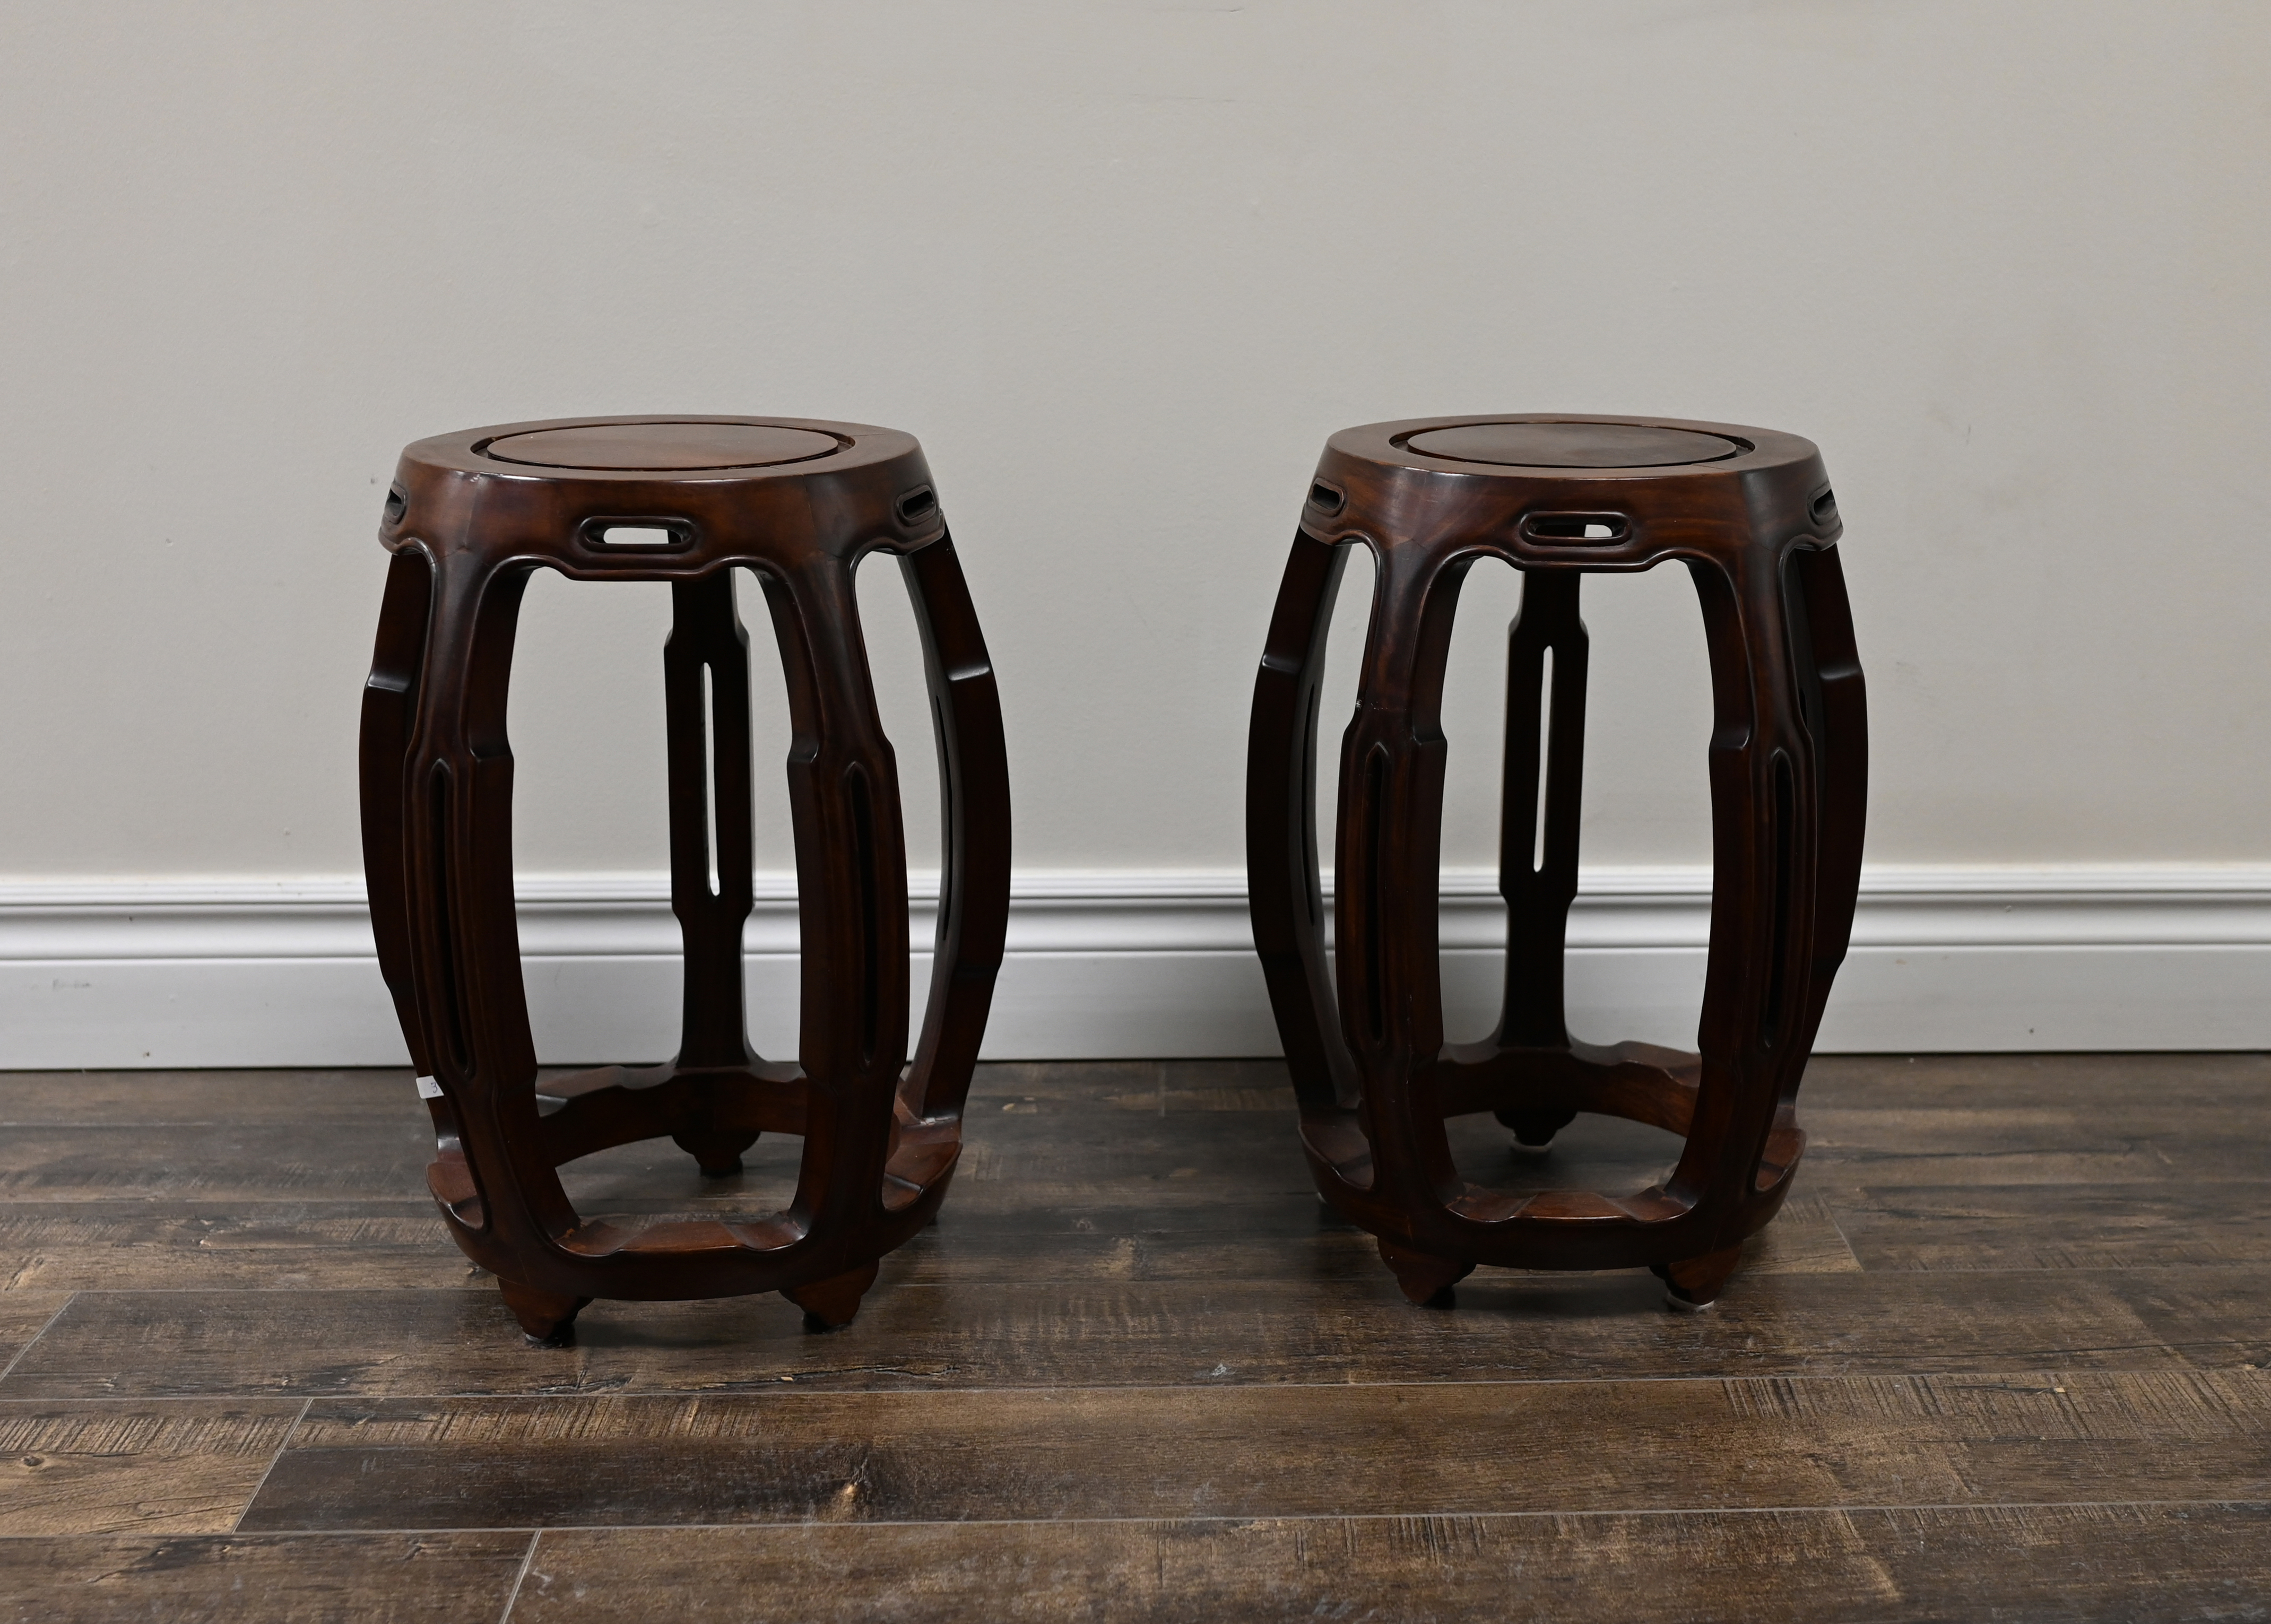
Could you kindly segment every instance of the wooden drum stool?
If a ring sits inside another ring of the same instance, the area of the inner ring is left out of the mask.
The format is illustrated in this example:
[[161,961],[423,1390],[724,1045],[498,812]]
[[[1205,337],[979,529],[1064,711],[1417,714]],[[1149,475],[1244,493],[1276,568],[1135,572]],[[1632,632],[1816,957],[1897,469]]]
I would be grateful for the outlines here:
[[[884,1255],[929,1221],[942,1200],[960,1149],[961,1114],[1002,950],[1009,882],[1008,786],[996,682],[920,446],[908,434],[854,424],[730,418],[632,418],[514,424],[423,440],[405,451],[380,533],[393,555],[362,715],[361,767],[365,860],[377,948],[438,1136],[428,1181],[458,1246],[498,1278],[505,1300],[532,1339],[561,1344],[592,1297],[661,1300],[782,1291],[819,1327],[848,1322]],[[670,581],[675,617],[665,655],[673,904],[685,941],[682,1039],[676,1059],[657,1068],[608,1067],[539,1084],[519,957],[513,883],[507,688],[517,611],[530,573],[542,566],[579,580]],[[731,587],[735,565],[760,577],[781,651],[794,735],[787,769],[800,895],[800,1062],[765,1062],[745,1038],[741,935],[753,904],[748,647]],[[926,658],[944,792],[944,868],[929,1009],[909,1066],[906,864],[893,753],[879,723],[854,599],[854,563],[873,550],[896,554],[912,597]],[[788,1209],[747,1222],[585,1223],[562,1191],[558,1165],[611,1146],[669,1135],[711,1175],[730,1175],[763,1131],[803,1136],[799,1182]]]
[[[1865,703],[1835,542],[1841,528],[1823,465],[1810,442],[1771,430],[1672,421],[1522,417],[1404,421],[1348,429],[1329,439],[1292,548],[1257,681],[1250,736],[1247,841],[1253,926],[1300,1108],[1300,1131],[1322,1198],[1372,1233],[1409,1299],[1449,1306],[1451,1286],[1480,1263],[1550,1270],[1649,1265],[1684,1307],[1711,1302],[1735,1266],[1741,1244],[1780,1208],[1804,1145],[1793,1101],[1850,929],[1858,880],[1865,783]],[[1564,1023],[1562,960],[1567,911],[1575,894],[1586,652],[1577,592],[1584,571],[1640,571],[1672,558],[1687,565],[1702,603],[1716,707],[1709,757],[1716,869],[1699,1056],[1635,1043],[1599,1047],[1570,1039]],[[1510,927],[1502,1017],[1486,1041],[1445,1047],[1437,947],[1437,880],[1446,754],[1439,709],[1456,600],[1466,570],[1482,557],[1500,557],[1524,572],[1523,600],[1511,632],[1500,866]],[[1465,1184],[1453,1165],[1444,1119],[1485,1110],[1536,1146],[1583,1111],[1628,1118],[1686,1136],[1679,1164],[1665,1182],[1634,1194],[1507,1194]],[[1369,547],[1379,571],[1355,713],[1342,742],[1335,870],[1336,953],[1329,968],[1314,833],[1316,734],[1324,637],[1348,546]]]

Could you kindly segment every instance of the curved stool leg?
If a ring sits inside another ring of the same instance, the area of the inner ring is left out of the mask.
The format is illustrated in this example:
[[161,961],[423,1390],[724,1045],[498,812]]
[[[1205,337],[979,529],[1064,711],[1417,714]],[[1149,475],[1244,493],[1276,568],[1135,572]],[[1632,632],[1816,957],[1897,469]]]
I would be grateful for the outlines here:
[[1256,680],[1249,732],[1247,799],[1249,905],[1255,942],[1297,1099],[1305,1115],[1353,1149],[1356,1130],[1348,1118],[1358,1093],[1353,1064],[1338,1028],[1316,846],[1316,764],[1320,701],[1327,633],[1349,550],[1296,533]]
[[1838,551],[1832,547],[1792,548],[1787,558],[1785,584],[1802,713],[1812,751],[1820,828],[1813,891],[1813,955],[1803,1020],[1793,1046],[1809,1056],[1835,974],[1847,952],[1857,904],[1865,821],[1867,744],[1865,692]]
[[391,557],[371,671],[363,695],[359,745],[359,787],[367,894],[380,970],[392,999],[436,1137],[437,1156],[464,1161],[454,1115],[432,1081],[434,1069],[418,1004],[412,942],[413,905],[407,867],[406,787],[434,592],[434,570],[423,552],[406,550]]
[[845,1266],[785,1292],[823,1326],[847,1323],[876,1270],[858,1243],[865,1227],[883,1217],[883,1188],[909,1022],[905,859],[894,757],[877,716],[861,636],[851,562],[825,557],[791,575],[762,577],[780,644],[794,736],[787,774],[797,849],[801,941],[800,1062],[810,1084],[804,1153],[792,1211],[807,1225],[823,1270],[834,1259]]
[[359,748],[361,831],[368,896],[379,963],[421,1076],[430,1075],[416,1009],[411,954],[403,792],[433,597],[433,570],[423,553],[406,550],[391,556],[371,672],[364,689]]
[[[1818,734],[1826,720],[1803,592],[1786,592],[1782,557],[1758,548],[1733,573],[1701,562],[1690,563],[1703,609],[1713,669],[1716,720],[1710,754],[1715,863],[1712,926],[1701,1032],[1702,1064],[1690,1136],[1668,1188],[1694,1204],[1697,1228],[1711,1242],[1701,1255],[1666,1261],[1664,1277],[1682,1306],[1708,1306],[1733,1271],[1742,1241],[1778,1210],[1804,1143],[1791,1107],[1830,980],[1817,959],[1817,930],[1826,922],[1834,934],[1828,972],[1842,958],[1858,867],[1858,802],[1849,768],[1830,782]],[[1840,811],[1837,838],[1824,865],[1825,804],[1835,793]],[[1834,887],[1824,905],[1820,881]]]
[[932,712],[941,785],[942,862],[931,986],[925,1020],[903,1092],[906,1110],[921,1125],[953,1124],[951,1136],[934,1135],[916,1155],[903,1132],[892,1173],[921,1187],[946,1174],[958,1144],[959,1125],[1005,944],[1010,867],[1010,823],[1006,747],[995,676],[950,537],[943,535],[899,560],[920,638]]
[[444,559],[436,573],[428,639],[402,791],[412,960],[422,1033],[436,1084],[460,1133],[465,1185],[454,1188],[451,1158],[438,1157],[430,1177],[462,1247],[496,1274],[506,1300],[532,1338],[558,1344],[585,1298],[546,1279],[515,1278],[577,1221],[536,1132],[535,1062],[518,953],[511,860],[512,760],[504,729],[513,636],[529,566],[491,568],[458,556]]
[[[1446,1133],[1436,1068],[1443,1047],[1437,913],[1437,878],[1447,747],[1440,726],[1441,697],[1456,600],[1470,559],[1439,560],[1418,549],[1401,549],[1382,560],[1374,622],[1359,677],[1357,714],[1344,740],[1336,860],[1337,948],[1335,957],[1342,1030],[1361,1084],[1364,1134],[1374,1150],[1374,1210],[1385,1218],[1441,1210],[1462,1192]],[[1381,1250],[1413,1300],[1427,1301],[1444,1288],[1443,1267],[1465,1269],[1402,1245]]]
[[[1755,1027],[1769,1040],[1754,1062],[1766,1079],[1754,1088],[1770,1091],[1775,1112],[1741,1187],[1751,1196],[1746,1232],[1758,1228],[1779,1204],[1805,1144],[1793,1115],[1795,1098],[1835,974],[1846,953],[1857,901],[1865,815],[1866,765],[1865,696],[1841,570],[1835,548],[1793,548],[1784,557],[1779,600],[1755,588],[1747,597],[1748,610],[1778,622],[1787,655],[1788,699],[1765,707],[1779,719],[1786,741],[1787,776],[1769,760],[1767,801],[1775,821],[1771,847],[1775,898],[1768,909],[1768,972]],[[1658,1267],[1674,1307],[1703,1307],[1714,1301],[1740,1260],[1740,1244]],[[1738,1039],[1752,1027],[1746,1009],[1733,1025]]]

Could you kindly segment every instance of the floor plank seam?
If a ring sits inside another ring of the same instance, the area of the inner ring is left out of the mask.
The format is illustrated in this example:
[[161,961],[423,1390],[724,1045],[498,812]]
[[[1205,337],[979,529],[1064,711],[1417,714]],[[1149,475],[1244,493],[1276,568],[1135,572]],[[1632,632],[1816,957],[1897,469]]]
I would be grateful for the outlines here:
[[517,1605],[521,1590],[532,1566],[534,1557],[545,1531],[540,1528],[531,1532],[527,1546],[507,1595],[503,1610],[498,1616],[498,1624],[507,1624]]
[[64,1300],[37,1331],[19,1347],[4,1367],[0,1367],[0,1382],[4,1382],[16,1367],[38,1342],[50,1330],[76,1300],[79,1293],[75,1292],[66,1295]]
[[1866,1273],[1886,1271],[1872,1270],[1861,1257],[1840,1223],[1833,1203],[1824,1200],[1821,1209],[1822,1218],[1844,1249],[1857,1271]]
[[[1459,1378],[1392,1381],[1242,1382],[1230,1380],[1134,1383],[1066,1383],[973,1387],[832,1387],[802,1376],[748,1387],[496,1390],[468,1390],[438,1393],[339,1390],[307,1395],[305,1404],[563,1403],[622,1400],[674,1401],[786,1396],[887,1399],[918,1396],[944,1398],[1021,1395],[1284,1391],[1309,1393],[1352,1389],[1428,1389],[1451,1387],[1524,1389],[1563,1386],[1821,1383],[2078,1375],[2082,1378],[2271,1371],[2271,1360],[2220,1365],[2155,1363],[2137,1366],[2016,1366],[2006,1364],[1757,1374],[1604,1374],[1570,1377]],[[292,1397],[272,1389],[202,1389],[196,1391],[128,1394],[13,1396],[0,1390],[0,1404],[153,1404]]]
[[304,1422],[316,1400],[312,1396],[304,1400],[258,1479],[249,1494],[231,1531],[231,1534],[241,1533],[244,1518],[248,1516]]
[[1545,1509],[1510,1511],[1413,1509],[1388,1512],[1296,1512],[1201,1513],[1043,1518],[839,1519],[690,1523],[492,1524],[278,1528],[201,1534],[137,1535],[132,1533],[47,1534],[0,1532],[0,1544],[73,1539],[282,1540],[527,1533],[532,1539],[521,1569],[525,1576],[542,1536],[577,1533],[671,1533],[685,1531],[777,1531],[819,1529],[1067,1528],[1154,1524],[1232,1526],[1260,1523],[1388,1523],[1413,1521],[1518,1522],[1608,1518],[1880,1515],[1917,1513],[2104,1511],[2208,1509],[2271,1510],[2271,1499],[2204,1499],[2023,1501],[1994,1501],[1755,1506],[1713,1506]]
[[[1240,1287],[1299,1285],[1348,1298],[1394,1306],[1398,1300],[1374,1283],[1351,1281],[1291,1282],[1281,1273],[1259,1273],[1250,1276],[1189,1276],[1128,1280],[1088,1276],[1039,1278],[1016,1276],[946,1281],[900,1280],[891,1285],[895,1292],[943,1292],[1008,1288],[1035,1289],[1054,1286],[1231,1290]],[[2265,1272],[2271,1262],[2213,1260],[2200,1262],[2150,1262],[2130,1264],[2047,1265],[1964,1269],[1941,1265],[1908,1269],[1863,1268],[1869,1275],[1927,1277],[1954,1274],[1988,1274],[2081,1279],[2171,1272]],[[130,1296],[295,1293],[307,1296],[463,1295],[489,1283],[486,1278],[461,1285],[351,1286],[249,1285],[114,1286],[75,1288],[72,1294],[101,1297]],[[1471,1278],[1482,1285],[1537,1281],[1636,1280],[1636,1270],[1550,1271],[1503,1270]],[[1792,1270],[1762,1278],[1837,1278],[1856,1270]],[[678,1300],[686,1302],[736,1302],[758,1300],[771,1293],[753,1292],[734,1297]],[[448,1255],[436,1249],[435,1257],[449,1263]]]

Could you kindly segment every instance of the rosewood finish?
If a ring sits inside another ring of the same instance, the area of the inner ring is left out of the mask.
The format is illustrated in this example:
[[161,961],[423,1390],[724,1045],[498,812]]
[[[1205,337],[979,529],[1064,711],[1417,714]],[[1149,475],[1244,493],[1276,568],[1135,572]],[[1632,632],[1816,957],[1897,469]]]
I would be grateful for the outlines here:
[[[910,435],[859,425],[792,420],[642,417],[513,424],[429,438],[405,451],[379,535],[393,555],[362,716],[361,767],[365,859],[379,956],[432,1115],[437,1146],[428,1179],[453,1238],[487,1270],[531,1338],[561,1343],[589,1299],[684,1299],[780,1290],[822,1327],[848,1322],[886,1255],[932,1219],[959,1155],[961,1115],[1002,950],[1009,882],[1009,793],[998,694],[982,637],[920,449]],[[665,659],[673,905],[685,940],[682,1039],[675,1059],[653,1068],[612,1066],[538,1083],[514,915],[507,692],[517,614],[527,580],[540,567],[581,580],[668,580],[675,614]],[[800,1054],[794,1063],[761,1059],[745,1038],[741,938],[752,903],[748,640],[734,607],[731,570],[758,577],[780,648],[794,738],[786,769],[798,866],[801,942]],[[854,566],[877,551],[897,555],[922,640],[941,765],[945,851],[930,1001],[910,1065],[906,864],[894,757],[877,716],[854,596]],[[788,1209],[748,1221],[587,1223],[564,1195],[555,1167],[611,1145],[669,1136],[711,1176],[738,1172],[741,1153],[764,1132],[802,1136],[800,1173]]]
[[[1255,934],[1299,1102],[1301,1136],[1322,1197],[1371,1233],[1409,1299],[1449,1306],[1452,1286],[1480,1263],[1550,1270],[1651,1266],[1680,1306],[1708,1305],[1735,1268],[1740,1248],[1783,1204],[1805,1144],[1793,1104],[1855,909],[1865,797],[1865,707],[1835,540],[1842,531],[1826,471],[1810,442],[1776,431],[1670,420],[1515,416],[1405,421],[1351,428],[1331,436],[1299,522],[1257,679],[1248,747],[1247,843]],[[1716,721],[1709,753],[1716,878],[1699,1055],[1636,1043],[1597,1047],[1570,1039],[1564,1023],[1562,965],[1567,911],[1575,895],[1587,641],[1578,608],[1583,573],[1642,570],[1672,559],[1687,566],[1701,600],[1712,670]],[[1439,705],[1462,578],[1483,557],[1503,558],[1524,573],[1523,603],[1510,631],[1500,872],[1510,920],[1503,1016],[1485,1041],[1445,1045],[1437,943],[1437,880],[1446,750]],[[1562,1190],[1515,1196],[1469,1184],[1453,1166],[1445,1119],[1493,1111],[1524,1146],[1543,1147],[1580,1111],[1629,1118],[1686,1136],[1678,1166],[1663,1182],[1628,1195]],[[1319,683],[1333,598],[1351,546],[1374,554],[1377,582],[1355,713],[1342,740],[1335,860],[1335,951],[1329,962],[1314,823]]]

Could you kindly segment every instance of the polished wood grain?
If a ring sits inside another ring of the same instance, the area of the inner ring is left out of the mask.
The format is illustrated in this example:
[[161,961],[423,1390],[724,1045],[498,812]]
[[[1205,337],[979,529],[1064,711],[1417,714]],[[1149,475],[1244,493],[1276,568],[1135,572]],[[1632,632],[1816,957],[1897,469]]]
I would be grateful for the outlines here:
[[1625,1624],[1636,1616],[1742,1624],[1898,1624],[1902,1621],[2058,1620],[2063,1624],[2159,1624],[2247,1618],[2271,1587],[2271,1504],[2239,1504],[1677,1513],[959,1524],[548,1531],[540,1536],[512,1615],[516,1624],[648,1624],[652,1619],[752,1619],[751,1597],[795,1598],[795,1617],[813,1624],[860,1624],[880,1616],[981,1624],[1001,1620],[1103,1624],[1177,1624],[1195,1620],[1426,1621],[1502,1620],[1557,1624]]
[[168,1624],[484,1624],[502,1617],[518,1583],[532,1542],[526,1532],[474,1532],[295,1536],[89,1537],[49,1539],[0,1538],[0,1619],[13,1624],[123,1624],[129,1620]]
[[195,1123],[227,1126],[288,1125],[304,1129],[313,1124],[383,1122],[398,1127],[415,1119],[404,1106],[415,1097],[411,1079],[401,1069],[212,1069],[111,1072],[0,1071],[0,1127],[121,1125],[144,1128]]
[[[422,1177],[432,1144],[414,1123],[398,1117],[325,1138],[305,1127],[281,1124],[156,1123],[145,1126],[30,1124],[0,1130],[0,1199],[29,1202],[150,1200],[221,1202],[241,1206],[288,1197],[426,1203]],[[127,1142],[160,1133],[154,1154],[135,1151]]]
[[[430,1114],[434,1152],[425,1177],[451,1239],[496,1280],[502,1300],[532,1344],[561,1345],[586,1302],[781,1293],[822,1330],[848,1323],[886,1255],[935,1217],[959,1158],[963,1109],[1001,957],[1009,894],[1010,809],[1001,711],[993,667],[922,451],[911,435],[863,425],[792,420],[642,416],[510,424],[435,436],[404,450],[378,533],[391,556],[361,717],[361,840],[376,954]],[[672,906],[683,938],[680,1044],[666,1062],[540,1078],[523,981],[513,890],[513,762],[505,723],[518,605],[540,568],[578,580],[667,582],[674,618],[662,652]],[[785,767],[797,862],[801,974],[797,1060],[767,1062],[747,1040],[741,936],[754,903],[749,639],[736,607],[735,572],[754,576],[771,614],[795,740]],[[911,1023],[907,871],[895,755],[876,709],[853,582],[862,559],[879,554],[899,562],[923,652],[942,795],[940,896],[928,1003]],[[768,1210],[733,1222],[591,1214],[558,1177],[559,1166],[625,1144],[669,1140],[708,1177],[733,1176],[760,1136],[787,1135],[801,1146],[794,1186]]]
[[0,1280],[13,1287],[60,1291],[101,1290],[260,1289],[322,1286],[367,1289],[493,1285],[486,1274],[453,1249],[437,1247],[430,1212],[423,1201],[313,1202],[282,1200],[178,1202],[152,1200],[0,1203]]
[[1096,1281],[999,1285],[982,1291],[893,1282],[890,1305],[873,1304],[856,1334],[809,1337],[795,1312],[766,1299],[634,1308],[597,1305],[576,1346],[537,1361],[515,1345],[496,1345],[500,1308],[485,1292],[297,1291],[283,1314],[273,1292],[81,1292],[0,1382],[0,1397],[204,1396],[247,1391],[300,1396],[763,1389],[785,1382],[873,1390],[982,1385],[1146,1387],[1197,1382],[1216,1370],[1240,1382],[1413,1382],[2007,1369],[2058,1364],[2096,1369],[2230,1368],[2265,1356],[2271,1341],[2261,1310],[2271,1272],[2258,1267],[2160,1270],[1784,1274],[1764,1277],[1729,1313],[1696,1324],[1663,1315],[1661,1293],[1643,1276],[1505,1274],[1475,1288],[1468,1314],[1418,1327],[1390,1281]]
[[1869,1187],[1838,1192],[1835,1203],[1839,1233],[1871,1270],[2096,1270],[2271,1263],[2271,1182],[2259,1179],[2156,1184]]
[[[526,1350],[492,1288],[410,1200],[362,1192],[421,1144],[425,1120],[405,1073],[0,1076],[0,1106],[24,1133],[0,1220],[0,1619],[504,1619],[740,1618],[2008,1619],[2243,1619],[2271,1589],[2271,1257],[2265,1257],[2271,1065],[2261,1055],[1818,1058],[1806,1084],[1820,1135],[1782,1216],[1752,1240],[1742,1285],[1704,1315],[1672,1314],[1640,1274],[1481,1272],[1448,1316],[1406,1304],[1359,1229],[1316,1201],[1276,1062],[980,1067],[973,1078],[955,1202],[884,1263],[883,1285],[848,1329],[817,1337],[778,1297],[592,1305],[573,1349]],[[635,1217],[733,1213],[793,1184],[798,1147],[769,1133],[721,1180],[666,1140],[601,1151],[562,1169],[577,1200]],[[1458,1165],[1508,1188],[1654,1177],[1676,1152],[1661,1129],[1589,1115],[1530,1157],[1480,1114],[1445,1124]],[[347,1192],[309,1193],[328,1164]]]
[[305,1407],[300,1401],[227,1399],[153,1401],[104,1404],[0,1401],[0,1533],[219,1532],[231,1530]]
[[1331,1428],[1318,1427],[1318,1395],[1303,1385],[882,1394],[815,1393],[507,1399],[316,1401],[243,1516],[249,1530],[838,1521],[957,1521],[1687,1509],[2111,1501],[2218,1501],[2260,1493],[2271,1447],[2271,1374],[2245,1370],[2156,1374],[2003,1371],[1926,1377],[1459,1382],[1421,1393],[1404,1385],[1355,1384],[1333,1397]]

